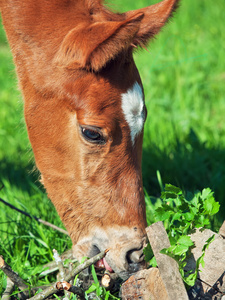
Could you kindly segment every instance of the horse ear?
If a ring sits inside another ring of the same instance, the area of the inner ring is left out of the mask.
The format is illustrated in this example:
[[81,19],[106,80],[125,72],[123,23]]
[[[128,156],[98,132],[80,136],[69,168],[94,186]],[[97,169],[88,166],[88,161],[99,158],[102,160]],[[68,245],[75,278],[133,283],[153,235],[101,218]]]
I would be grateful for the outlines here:
[[95,71],[98,71],[105,66],[108,62],[116,57],[120,52],[125,51],[130,47],[139,29],[140,23],[144,16],[143,13],[136,13],[122,21],[118,22],[117,21],[97,22],[90,25],[85,23],[83,23],[69,32],[64,39],[55,57],[55,62],[59,65],[69,68],[83,68]]
[[140,46],[145,45],[149,42],[150,39],[156,35],[168,20],[171,16],[178,6],[179,0],[164,0],[159,3],[149,6],[145,8],[127,12],[126,17],[128,18],[135,14],[139,13],[143,13],[145,15],[144,16],[141,22],[138,32],[137,32],[133,43]]

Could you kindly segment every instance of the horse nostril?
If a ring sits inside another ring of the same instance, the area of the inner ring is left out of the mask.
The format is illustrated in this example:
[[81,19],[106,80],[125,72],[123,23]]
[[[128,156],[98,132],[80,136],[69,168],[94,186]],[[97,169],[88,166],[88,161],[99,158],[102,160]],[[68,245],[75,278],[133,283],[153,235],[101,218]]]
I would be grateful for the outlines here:
[[134,263],[138,263],[142,262],[144,258],[143,249],[144,248],[142,248],[138,250],[136,249],[130,250],[127,254],[127,260],[129,264]]

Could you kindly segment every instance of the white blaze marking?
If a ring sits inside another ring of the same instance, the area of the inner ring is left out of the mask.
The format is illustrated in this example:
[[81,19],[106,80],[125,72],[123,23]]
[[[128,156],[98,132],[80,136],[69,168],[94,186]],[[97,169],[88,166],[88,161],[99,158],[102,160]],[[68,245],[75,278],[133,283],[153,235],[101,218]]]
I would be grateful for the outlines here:
[[141,133],[141,132],[143,128],[145,118],[144,111],[144,98],[142,89],[140,85],[136,82],[132,88],[127,91],[127,93],[122,94],[122,107],[125,118],[130,128],[130,131],[132,143],[134,146],[135,138],[136,136]]

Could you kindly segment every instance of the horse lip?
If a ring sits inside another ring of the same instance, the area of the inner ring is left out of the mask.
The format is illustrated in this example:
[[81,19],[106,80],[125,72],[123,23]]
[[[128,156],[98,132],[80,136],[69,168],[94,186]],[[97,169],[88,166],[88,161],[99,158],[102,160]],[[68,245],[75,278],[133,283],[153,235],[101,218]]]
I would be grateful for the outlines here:
[[95,267],[98,269],[102,270],[104,269],[110,272],[111,273],[113,273],[114,272],[112,268],[110,267],[105,258],[103,258],[101,259],[95,263]]
[[111,273],[113,273],[114,272],[112,268],[110,267],[105,258],[103,258],[103,262],[106,270],[107,270]]

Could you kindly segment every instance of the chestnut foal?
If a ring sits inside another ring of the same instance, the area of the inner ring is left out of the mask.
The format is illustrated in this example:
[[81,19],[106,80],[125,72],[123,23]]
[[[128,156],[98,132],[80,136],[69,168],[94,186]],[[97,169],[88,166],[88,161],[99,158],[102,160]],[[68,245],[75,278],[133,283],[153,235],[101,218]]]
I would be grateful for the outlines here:
[[19,81],[24,100],[25,119],[37,166],[41,173],[43,183],[63,222],[69,233],[73,243],[74,254],[79,260],[84,256],[92,256],[103,250],[111,248],[103,262],[106,268],[116,272],[125,279],[131,272],[139,269],[142,264],[146,222],[145,206],[142,182],[141,166],[143,130],[146,114],[142,83],[133,59],[133,50],[138,46],[144,46],[161,29],[178,5],[178,0],[165,0],[157,4],[141,9],[120,14],[112,12],[104,7],[101,0],[0,0],[0,6],[3,22],[12,51]]

